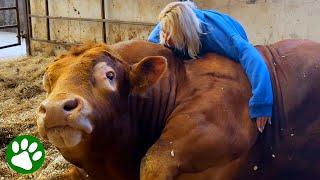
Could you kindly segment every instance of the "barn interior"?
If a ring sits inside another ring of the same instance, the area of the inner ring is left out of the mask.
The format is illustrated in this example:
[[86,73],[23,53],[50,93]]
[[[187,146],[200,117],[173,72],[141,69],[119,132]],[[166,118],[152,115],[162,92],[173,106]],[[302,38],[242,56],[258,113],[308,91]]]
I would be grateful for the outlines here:
[[[42,77],[47,66],[59,55],[74,45],[90,42],[103,42],[109,44],[135,39],[146,39],[157,22],[157,17],[162,8],[173,0],[63,0],[0,0],[0,138],[0,180],[11,179],[59,179],[72,165],[63,159],[56,148],[49,143],[44,143],[47,159],[41,169],[33,174],[23,175],[14,172],[7,165],[5,157],[6,145],[15,137],[21,134],[29,134],[39,137],[36,125],[36,116],[35,112],[39,104],[45,97],[45,93],[42,87]],[[311,39],[320,42],[320,26],[319,22],[320,12],[320,1],[314,0],[193,0],[200,9],[214,9],[235,17],[246,28],[250,41],[254,44],[266,45],[285,39]]]

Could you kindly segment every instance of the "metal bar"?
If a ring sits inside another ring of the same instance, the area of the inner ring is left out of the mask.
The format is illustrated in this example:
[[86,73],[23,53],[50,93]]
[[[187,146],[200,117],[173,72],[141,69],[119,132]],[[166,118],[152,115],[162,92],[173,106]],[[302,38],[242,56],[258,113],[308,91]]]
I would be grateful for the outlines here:
[[33,37],[32,28],[32,22],[31,11],[30,0],[26,0],[27,2],[26,1],[27,7],[27,16],[29,23],[28,22],[29,27],[28,28],[29,34],[29,38],[32,38]]
[[33,41],[44,42],[53,44],[64,45],[72,45],[83,44],[81,43],[74,43],[64,42],[53,40],[40,39],[36,38],[31,38],[29,39]]
[[0,26],[0,29],[15,28],[16,28],[19,26],[16,24],[12,25],[8,25]]
[[[103,42],[105,43],[107,42],[106,29],[106,23],[104,22],[102,22],[102,30]],[[104,19],[105,19],[105,0],[101,0],[101,18]]]
[[[46,20],[47,34],[47,39],[50,40],[51,40],[50,29],[50,20],[48,17]],[[50,17],[49,16],[49,5],[48,0],[45,0],[45,6],[46,16]]]
[[19,8],[18,0],[15,0],[16,6],[16,16],[17,30],[17,35],[18,43],[21,44],[21,39],[20,32],[21,34],[20,30],[21,32],[20,23]]
[[0,11],[9,10],[17,9],[17,7],[0,7]]
[[34,18],[42,18],[55,19],[66,20],[83,21],[100,22],[112,23],[117,24],[125,24],[136,25],[151,26],[155,26],[156,24],[157,23],[145,22],[127,21],[118,20],[104,19],[85,18],[75,18],[69,17],[55,16],[51,16],[33,15],[29,15],[29,17]]
[[0,48],[1,49],[7,48],[15,46],[22,45],[20,43],[16,43],[14,44],[13,44],[2,46]]
[[26,16],[25,16],[27,24],[27,30],[26,45],[28,55],[31,55],[31,46],[30,42],[31,44],[30,40],[32,33],[31,21],[31,17],[29,17],[30,11],[30,2],[29,0],[25,0],[26,12]]

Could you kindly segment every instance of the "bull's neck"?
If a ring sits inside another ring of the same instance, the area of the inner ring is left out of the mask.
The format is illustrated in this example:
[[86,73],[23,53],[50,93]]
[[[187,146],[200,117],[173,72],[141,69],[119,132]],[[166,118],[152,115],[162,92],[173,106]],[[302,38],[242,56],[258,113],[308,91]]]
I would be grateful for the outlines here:
[[185,73],[182,62],[178,60],[173,60],[168,62],[168,68],[167,72],[163,75],[162,79],[153,87],[148,90],[145,94],[141,95],[131,95],[129,99],[130,115],[131,119],[135,125],[137,130],[138,139],[141,144],[141,148],[146,150],[158,139],[166,123],[169,116],[174,109],[176,105],[176,98],[178,87],[178,82],[183,78]]

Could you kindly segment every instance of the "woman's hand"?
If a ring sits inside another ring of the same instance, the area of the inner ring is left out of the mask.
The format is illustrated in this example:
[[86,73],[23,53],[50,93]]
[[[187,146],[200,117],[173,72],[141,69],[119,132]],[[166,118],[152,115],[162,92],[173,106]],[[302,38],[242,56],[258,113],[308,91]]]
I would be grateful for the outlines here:
[[256,121],[257,127],[260,133],[262,133],[264,129],[267,122],[269,122],[270,125],[271,123],[271,117],[260,117],[256,119]]

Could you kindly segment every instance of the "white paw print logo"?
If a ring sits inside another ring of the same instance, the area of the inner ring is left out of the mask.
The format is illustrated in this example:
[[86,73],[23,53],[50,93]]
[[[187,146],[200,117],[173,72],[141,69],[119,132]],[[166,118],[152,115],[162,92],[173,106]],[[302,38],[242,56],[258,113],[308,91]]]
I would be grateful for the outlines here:
[[36,138],[32,136],[26,135],[22,135],[24,136],[19,136],[17,137],[13,140],[11,142],[7,148],[6,153],[6,159],[8,164],[11,168],[17,172],[24,174],[32,173],[39,169],[43,163],[45,154],[43,146],[39,139]]
[[[22,151],[21,153],[17,153],[20,151],[18,142],[16,141],[15,140],[12,144],[12,151],[17,154],[16,155],[12,157],[11,162],[14,165],[23,169],[27,170],[31,170],[33,166],[31,159],[34,161],[38,161],[42,156],[42,152],[40,151],[34,152],[37,150],[38,144],[35,142],[33,142],[29,147],[29,143],[27,139],[25,138],[21,141],[21,145],[20,147]],[[32,158],[30,158],[30,156],[33,152]]]

